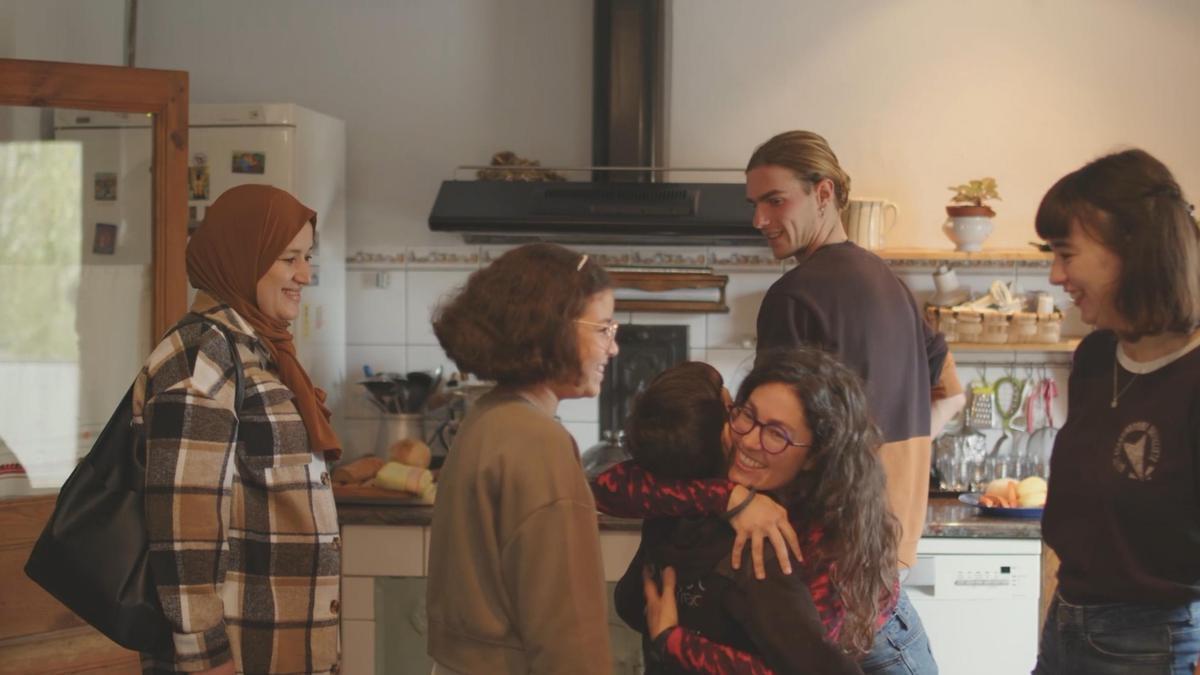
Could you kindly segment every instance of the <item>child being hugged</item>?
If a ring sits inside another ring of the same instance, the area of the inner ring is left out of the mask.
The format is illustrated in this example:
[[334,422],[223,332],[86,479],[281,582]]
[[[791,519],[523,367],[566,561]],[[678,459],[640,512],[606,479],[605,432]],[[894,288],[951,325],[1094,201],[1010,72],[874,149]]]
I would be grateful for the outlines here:
[[[854,659],[831,641],[804,574],[784,574],[772,559],[766,580],[757,580],[750,565],[734,571],[730,556],[735,534],[724,516],[669,516],[648,518],[643,524],[641,546],[615,591],[616,611],[629,625],[643,633],[647,673],[679,672],[744,673],[862,673]],[[737,448],[737,434],[729,425],[732,401],[719,373],[706,363],[686,362],[659,374],[636,399],[626,426],[628,446],[636,466],[658,478],[682,481],[725,477],[729,469],[728,449]],[[805,535],[806,545],[820,541]],[[827,576],[817,587],[827,588]],[[789,479],[801,468],[797,463]]]

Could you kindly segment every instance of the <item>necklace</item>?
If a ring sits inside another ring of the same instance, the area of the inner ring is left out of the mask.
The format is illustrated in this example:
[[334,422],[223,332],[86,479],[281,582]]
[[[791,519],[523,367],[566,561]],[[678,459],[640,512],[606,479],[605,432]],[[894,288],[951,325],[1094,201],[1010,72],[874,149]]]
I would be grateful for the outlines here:
[[1120,368],[1118,361],[1114,360],[1113,377],[1113,395],[1110,403],[1110,407],[1115,409],[1118,405],[1119,397],[1126,392],[1137,378],[1138,373],[1134,373],[1128,382],[1118,392],[1118,371]]

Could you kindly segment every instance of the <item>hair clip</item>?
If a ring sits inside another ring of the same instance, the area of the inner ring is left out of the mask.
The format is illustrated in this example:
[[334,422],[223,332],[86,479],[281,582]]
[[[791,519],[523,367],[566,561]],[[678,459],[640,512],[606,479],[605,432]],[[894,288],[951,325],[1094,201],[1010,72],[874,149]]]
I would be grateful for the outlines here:
[[577,271],[581,271],[584,266],[588,260],[588,254],[583,254],[580,258],[576,268]]

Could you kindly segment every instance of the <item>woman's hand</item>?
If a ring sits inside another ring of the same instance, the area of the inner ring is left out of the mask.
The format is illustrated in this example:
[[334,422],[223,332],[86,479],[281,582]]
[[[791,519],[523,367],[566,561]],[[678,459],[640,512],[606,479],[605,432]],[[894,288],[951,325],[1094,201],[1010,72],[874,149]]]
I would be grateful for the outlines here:
[[675,570],[671,567],[665,567],[662,571],[662,589],[660,594],[649,565],[644,565],[643,570],[643,587],[646,603],[646,617],[647,627],[651,640],[655,639],[666,630],[678,625],[678,615],[675,597]]
[[[769,539],[775,551],[783,574],[791,574],[789,548],[798,560],[803,560],[798,537],[788,518],[787,510],[770,498],[757,493],[747,506],[729,521],[736,534],[732,552],[732,566],[735,570],[740,568],[743,552],[748,538],[751,543],[751,551],[755,577],[760,580],[766,577],[763,556],[763,539]],[[728,509],[736,507],[748,498],[749,490],[737,484],[731,492]]]

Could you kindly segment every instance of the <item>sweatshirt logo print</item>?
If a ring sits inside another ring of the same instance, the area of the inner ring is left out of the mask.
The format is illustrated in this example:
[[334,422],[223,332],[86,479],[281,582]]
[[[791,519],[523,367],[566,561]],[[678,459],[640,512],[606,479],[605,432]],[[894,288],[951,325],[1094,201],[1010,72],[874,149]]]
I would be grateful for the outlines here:
[[1113,451],[1113,465],[1117,473],[1129,479],[1146,482],[1152,478],[1161,454],[1161,446],[1159,433],[1156,427],[1147,421],[1128,424],[1119,437]]

